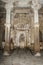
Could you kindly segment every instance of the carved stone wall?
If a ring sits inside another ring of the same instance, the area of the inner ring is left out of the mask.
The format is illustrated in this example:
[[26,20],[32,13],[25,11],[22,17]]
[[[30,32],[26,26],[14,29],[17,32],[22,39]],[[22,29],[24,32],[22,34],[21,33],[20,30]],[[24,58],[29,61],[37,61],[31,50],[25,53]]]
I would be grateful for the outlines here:
[[[31,25],[32,25],[31,22],[32,22],[32,18],[31,17],[31,15],[34,16],[32,15],[32,11],[29,8],[19,8],[19,9],[15,9],[16,12],[16,14],[15,13],[13,14],[14,17],[13,18],[13,26],[12,27],[13,27],[13,34],[11,30],[11,36],[13,38],[14,44],[15,46],[26,47],[26,46],[29,46],[32,42],[31,42]],[[22,40],[22,37],[23,37],[24,41]],[[23,34],[23,36],[21,36]],[[19,42],[20,40],[21,42]],[[15,14],[15,16],[14,15]],[[12,22],[11,23],[12,24]],[[21,40],[22,40],[22,41]]]
[[[33,11],[31,10],[31,8],[16,8],[13,10],[13,15],[11,16],[11,24],[13,24],[13,26],[12,27],[11,30],[13,31],[11,33],[12,34],[11,37],[13,37],[13,40],[17,37],[15,35],[16,35],[15,27],[14,26],[18,24],[24,24],[25,25],[25,24],[29,24],[30,25],[30,28],[29,28],[31,32],[29,34],[31,34],[32,37],[31,38],[30,44],[31,42],[35,42],[33,41],[34,40],[33,35],[35,35],[32,33],[32,29],[34,30],[33,26],[32,25],[34,25],[31,23],[34,20],[32,19],[33,18]],[[3,30],[4,30],[4,23],[5,23],[5,19],[7,18],[5,16],[6,15],[5,9],[3,7],[1,7],[1,5],[0,5],[0,44],[2,41]],[[42,37],[42,40],[43,40],[43,7],[40,9],[40,11],[39,11],[39,25],[40,25],[40,30],[42,34],[40,38]],[[26,30],[24,32],[26,32]],[[18,31],[21,32],[21,31]],[[12,12],[11,13],[12,14]],[[15,13],[15,12],[17,12]],[[23,29],[24,30],[24,28]],[[1,45],[0,46],[1,47]],[[32,18],[31,17],[32,17]],[[23,26],[22,26],[23,27]],[[34,32],[34,31],[33,31]],[[32,33],[32,34],[31,33]],[[4,38],[3,39],[4,39]],[[33,39],[33,40],[32,39]],[[14,41],[15,42],[15,41]]]

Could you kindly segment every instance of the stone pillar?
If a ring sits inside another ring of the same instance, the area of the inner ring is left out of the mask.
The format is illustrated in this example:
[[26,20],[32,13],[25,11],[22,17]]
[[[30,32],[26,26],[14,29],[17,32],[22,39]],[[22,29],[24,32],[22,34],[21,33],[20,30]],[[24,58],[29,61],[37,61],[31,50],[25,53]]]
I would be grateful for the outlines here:
[[10,48],[9,44],[10,40],[10,25],[11,27],[10,21],[10,17],[12,6],[12,4],[8,4],[10,3],[6,4],[6,8],[5,6],[6,10],[6,17],[5,30],[5,44],[4,51],[4,55],[9,55]]
[[34,10],[34,50],[36,54],[35,56],[40,56],[40,48],[39,37],[39,21],[38,17],[39,19],[38,14],[38,10]]
[[40,8],[39,0],[33,0],[32,2],[33,6],[32,7],[34,11],[34,50],[36,54],[34,55],[36,56],[40,56],[40,49],[39,36],[39,22],[38,11],[41,7]]

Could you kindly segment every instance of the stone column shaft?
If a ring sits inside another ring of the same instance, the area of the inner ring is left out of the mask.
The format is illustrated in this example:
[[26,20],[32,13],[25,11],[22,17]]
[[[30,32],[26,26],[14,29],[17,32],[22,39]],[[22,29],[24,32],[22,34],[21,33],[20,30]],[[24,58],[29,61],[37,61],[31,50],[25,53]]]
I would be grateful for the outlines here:
[[[9,40],[10,32],[9,34],[10,30],[10,17],[11,7],[9,7],[10,5],[6,7],[6,19],[5,30],[5,42],[9,42],[10,38]],[[7,36],[6,34],[7,32]]]
[[6,22],[5,27],[5,43],[9,44],[10,40],[10,24],[7,24]]
[[40,23],[39,22],[38,11],[39,10],[34,10],[34,24]]
[[11,11],[9,7],[7,10],[6,8],[6,23],[9,23],[10,25],[10,13]]
[[39,19],[38,14],[38,10],[34,10],[34,43],[35,41],[34,48],[35,52],[40,52],[40,48],[39,39]]
[[34,20],[32,15],[31,20],[32,20],[31,23],[31,43],[35,44],[34,43]]

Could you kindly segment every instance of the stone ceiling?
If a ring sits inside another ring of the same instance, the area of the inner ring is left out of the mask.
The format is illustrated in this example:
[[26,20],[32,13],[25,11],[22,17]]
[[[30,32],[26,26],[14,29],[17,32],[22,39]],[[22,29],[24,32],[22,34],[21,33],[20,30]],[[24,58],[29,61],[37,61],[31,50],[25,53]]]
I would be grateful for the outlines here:
[[[1,1],[7,2],[11,3],[10,2],[20,1],[22,3],[26,3],[32,0],[3,0]],[[41,4],[43,4],[43,0],[39,0]]]
[[29,6],[29,2],[32,0],[24,0],[26,1],[22,0],[2,0],[3,2],[8,3],[14,3],[18,6],[22,7],[26,6],[25,7]]
[[23,2],[28,2],[32,0],[3,0],[1,1],[8,2],[12,2],[19,1],[25,3]]
[[[2,0],[3,2],[11,4],[9,3],[16,3],[17,6],[24,7],[29,7],[31,4],[32,0]],[[43,0],[38,0],[40,1],[36,0],[38,3],[39,1],[41,5],[43,2]]]

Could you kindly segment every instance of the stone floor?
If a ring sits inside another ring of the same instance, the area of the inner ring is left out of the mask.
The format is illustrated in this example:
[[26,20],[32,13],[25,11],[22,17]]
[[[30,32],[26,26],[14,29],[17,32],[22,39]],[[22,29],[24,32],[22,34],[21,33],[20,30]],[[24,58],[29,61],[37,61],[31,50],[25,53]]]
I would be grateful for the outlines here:
[[0,65],[43,65],[43,52],[42,55],[41,57],[36,57],[32,55],[30,51],[25,49],[26,50],[22,49],[17,50],[19,49],[15,49],[13,53],[9,56],[7,56],[7,57],[2,55],[0,50]]

